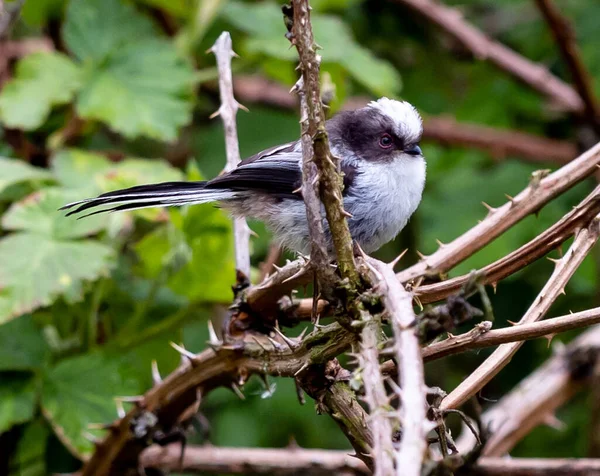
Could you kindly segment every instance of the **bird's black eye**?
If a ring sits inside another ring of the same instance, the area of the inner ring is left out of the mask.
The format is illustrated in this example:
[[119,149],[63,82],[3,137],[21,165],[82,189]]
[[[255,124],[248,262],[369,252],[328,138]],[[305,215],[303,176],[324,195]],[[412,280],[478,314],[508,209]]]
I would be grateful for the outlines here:
[[386,149],[391,148],[394,142],[393,139],[390,134],[385,133],[380,137],[379,142],[380,147]]

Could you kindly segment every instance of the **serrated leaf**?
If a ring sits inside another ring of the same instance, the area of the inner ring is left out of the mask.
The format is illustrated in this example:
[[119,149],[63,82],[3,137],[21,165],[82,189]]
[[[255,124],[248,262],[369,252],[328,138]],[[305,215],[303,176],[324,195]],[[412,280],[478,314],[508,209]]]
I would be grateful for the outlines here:
[[[322,48],[323,63],[339,63],[357,81],[377,95],[396,95],[401,88],[401,77],[390,63],[374,56],[370,51],[357,43],[348,27],[340,18],[330,15],[319,15],[312,19],[315,40]],[[252,52],[265,54],[278,59],[297,61],[297,52],[289,47],[289,41],[282,35],[280,7],[276,4],[269,2],[254,3],[229,2],[223,14],[227,20],[250,35],[246,45],[247,49]]]
[[2,218],[2,227],[6,230],[15,230],[28,231],[41,234],[58,240],[68,238],[77,238],[91,235],[98,232],[107,226],[108,220],[108,215],[97,215],[89,217],[84,220],[79,220],[73,217],[65,217],[63,213],[57,211],[61,206],[79,199],[79,194],[75,191],[69,191],[62,189],[52,188],[42,190],[27,197],[19,202],[13,203],[9,209]]
[[114,397],[140,394],[143,389],[136,375],[136,371],[130,366],[122,363],[119,357],[110,358],[101,354],[89,354],[64,360],[46,374],[43,380],[41,405],[45,416],[50,422],[61,442],[76,456],[80,458],[90,454],[93,450],[93,444],[83,436],[85,432],[92,432],[87,426],[93,423],[109,423],[117,418]]
[[231,222],[221,211],[209,204],[192,206],[180,212],[176,210],[171,211],[174,225],[179,233],[170,233],[168,227],[162,227],[147,235],[135,246],[142,263],[144,274],[151,278],[157,278],[177,257],[174,251],[186,248],[188,255],[188,261],[178,266],[176,271],[167,281],[168,287],[176,293],[196,302],[225,302],[231,299],[231,286],[235,273],[233,258],[233,241],[231,233]]
[[101,177],[109,173],[116,166],[102,155],[78,149],[64,149],[55,154],[52,158],[51,165],[52,172],[60,184],[67,188],[80,189],[85,189],[91,194],[98,193],[102,190],[99,182]]
[[49,305],[59,296],[63,296],[69,300],[74,301],[82,298],[84,282],[93,280],[108,273],[113,258],[113,250],[107,246],[90,240],[80,241],[59,241],[47,236],[28,232],[19,232],[7,236],[0,240],[0,260],[3,264],[0,271],[0,323],[40,307]]
[[133,41],[140,41],[154,37],[154,28],[152,22],[140,13],[130,4],[117,0],[71,0],[68,6],[62,32],[64,40],[69,50],[81,61],[90,61],[99,62],[104,60],[108,55]]
[[15,77],[4,86],[0,95],[0,118],[6,127],[33,130],[42,125],[47,118],[53,106],[65,104],[71,101],[82,83],[82,77],[80,69],[66,56],[60,53],[52,52],[48,53],[35,53],[27,56],[18,63]]
[[34,415],[36,395],[33,375],[25,373],[12,372],[0,374],[0,434],[8,430],[14,425],[23,423],[31,419]]
[[50,350],[43,337],[41,331],[35,324],[31,315],[27,315],[0,325],[0,371],[13,370],[35,370],[41,368],[47,360],[50,354]]
[[191,95],[194,78],[193,71],[189,65],[179,57],[172,45],[165,41],[154,39],[149,39],[141,43],[132,43],[124,46],[109,56],[105,63],[98,67],[85,85],[76,103],[77,110],[81,117],[106,122],[111,128],[129,138],[134,138],[142,135],[161,140],[171,141],[175,139],[179,128],[190,121],[192,109]]
[[46,170],[32,166],[22,161],[3,157],[0,157],[0,193],[10,186],[16,184],[28,181],[49,179],[53,176]]

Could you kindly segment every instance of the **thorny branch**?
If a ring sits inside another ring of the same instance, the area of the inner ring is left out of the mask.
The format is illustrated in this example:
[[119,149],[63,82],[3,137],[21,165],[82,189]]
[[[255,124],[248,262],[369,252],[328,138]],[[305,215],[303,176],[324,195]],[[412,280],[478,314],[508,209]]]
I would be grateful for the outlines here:
[[491,208],[486,218],[450,243],[441,246],[439,250],[423,259],[414,265],[397,274],[398,279],[402,282],[407,282],[426,275],[435,275],[446,272],[467,258],[527,216],[538,211],[548,202],[595,172],[600,161],[600,142],[580,156],[553,173],[549,174],[545,171],[538,171],[532,175],[529,186],[514,197],[510,197],[507,203],[497,208]]
[[308,0],[293,0],[291,11],[292,22],[290,40],[296,46],[300,61],[301,78],[294,88],[300,94],[303,160],[303,181],[302,192],[306,205],[312,245],[311,258],[318,273],[330,272],[328,253],[321,217],[321,206],[319,199],[323,203],[339,268],[342,278],[348,279],[350,286],[356,287],[358,283],[358,274],[355,266],[351,238],[342,199],[342,182],[340,171],[339,159],[331,154],[325,123],[325,116],[321,99],[319,74],[321,58],[315,53],[318,47],[314,40],[310,18],[310,8]]
[[[563,294],[566,284],[595,244],[600,234],[600,217],[595,217],[590,223],[587,228],[583,228],[577,233],[573,242],[569,249],[557,263],[553,273],[528,310],[519,322],[523,324],[538,321],[543,317],[560,294]],[[523,343],[523,341],[502,345],[442,401],[442,409],[456,408],[461,405],[485,386],[502,368],[508,364],[513,356]]]
[[[482,415],[481,420],[484,428],[489,437],[483,449],[484,456],[500,456],[511,450],[517,443],[535,427],[544,423],[553,424],[557,422],[554,416],[555,411],[563,405],[585,386],[592,376],[594,366],[600,356],[600,326],[595,326],[586,331],[521,382],[508,394],[501,399]],[[464,454],[474,447],[475,442],[470,433],[464,431],[457,442],[458,449]]]
[[389,399],[386,390],[380,368],[378,347],[382,337],[381,322],[379,316],[374,316],[364,311],[364,321],[362,325],[360,351],[358,355],[359,370],[364,388],[364,400],[367,404],[369,411],[369,427],[371,431],[373,440],[372,449],[372,456],[374,463],[374,476],[386,476],[394,473],[394,449],[392,443],[392,421],[389,416],[391,408]]
[[[232,48],[231,38],[229,32],[223,32],[216,41],[209,51],[215,54],[219,73],[219,85],[221,105],[213,117],[217,115],[221,117],[224,127],[227,160],[225,170],[227,172],[235,169],[240,161],[240,156],[236,120],[236,114],[241,105],[234,99],[233,90],[231,63],[232,57],[236,56]],[[250,278],[250,250],[249,246],[250,236],[250,230],[244,217],[236,217],[233,224],[234,233],[236,268],[243,273],[245,277]]]
[[426,391],[423,366],[419,341],[416,331],[416,319],[412,304],[412,296],[406,291],[395,277],[392,267],[380,261],[365,256],[364,260],[370,271],[371,279],[375,290],[380,293],[394,333],[394,348],[399,367],[398,371],[401,390],[399,395],[401,403],[399,417],[402,427],[402,437],[399,450],[395,454],[397,475],[416,476],[421,474],[421,469],[427,446],[426,434],[432,427],[426,416]]
[[187,446],[181,466],[180,461],[181,447],[176,444],[165,447],[153,446],[144,451],[140,460],[141,465],[146,468],[155,468],[168,471],[203,474],[208,473],[228,474],[281,475],[292,475],[309,474],[315,476],[327,476],[332,475],[349,476],[368,475],[372,473],[361,460],[349,455],[344,451],[306,449],[297,447],[270,449],[272,448],[229,448],[209,446]]

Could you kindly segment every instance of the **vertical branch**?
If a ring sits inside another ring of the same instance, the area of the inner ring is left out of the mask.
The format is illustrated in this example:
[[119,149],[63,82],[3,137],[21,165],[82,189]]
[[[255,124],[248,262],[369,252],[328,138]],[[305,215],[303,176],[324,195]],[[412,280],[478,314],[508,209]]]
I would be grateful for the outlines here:
[[[216,113],[210,117],[220,116],[224,126],[227,162],[224,171],[232,171],[240,161],[240,156],[236,120],[237,111],[241,106],[235,99],[233,93],[231,58],[237,55],[232,50],[231,38],[229,32],[223,32],[209,51],[214,53],[217,61],[219,76],[219,85],[221,105]],[[233,226],[235,247],[236,269],[242,272],[246,277],[250,278],[250,254],[249,247],[250,231],[244,218],[234,218]]]
[[347,213],[343,208],[342,183],[340,172],[339,159],[331,155],[325,124],[325,118],[320,93],[319,75],[320,67],[320,57],[316,54],[317,46],[314,40],[310,18],[310,8],[308,0],[293,0],[292,7],[291,41],[298,51],[302,76],[294,88],[300,94],[301,102],[302,145],[303,155],[303,181],[302,192],[306,204],[310,235],[312,245],[311,258],[319,273],[326,273],[328,269],[328,252],[322,224],[320,199],[324,206],[334,248],[342,277],[350,280],[353,285],[358,284],[358,275],[354,261],[351,237],[346,219]]
[[584,111],[586,118],[596,131],[600,133],[600,108],[595,98],[591,77],[588,72],[582,60],[580,51],[577,44],[574,30],[569,22],[560,12],[551,0],[536,0],[537,5],[549,26],[563,58],[570,71],[573,82],[578,93],[583,101]]
[[389,315],[395,339],[394,347],[398,368],[401,391],[401,402],[400,419],[402,426],[402,437],[399,450],[395,453],[396,459],[396,474],[404,476],[417,476],[421,474],[421,469],[427,446],[426,435],[431,426],[426,416],[427,403],[426,398],[426,387],[424,381],[424,371],[420,345],[416,330],[416,318],[412,304],[412,296],[407,292],[396,278],[392,267],[374,259],[365,256],[365,262],[370,269],[374,288],[381,294],[385,308]]
[[[577,234],[571,246],[563,258],[558,261],[554,270],[548,281],[518,324],[534,322],[542,319],[551,306],[560,294],[564,293],[564,288],[583,260],[588,254],[596,242],[600,234],[600,217],[595,217],[586,228],[581,229]],[[522,345],[524,341],[503,344],[456,388],[444,399],[441,405],[442,409],[456,408],[461,405],[480,390],[505,366],[509,363],[512,357]]]
[[389,417],[390,407],[388,398],[380,370],[378,344],[381,333],[381,321],[376,317],[364,312],[366,321],[361,334],[361,349],[358,357],[360,366],[365,394],[364,399],[369,408],[369,426],[371,430],[373,443],[371,453],[374,465],[374,476],[387,476],[394,473],[394,465],[393,458],[394,450],[392,442],[392,425]]

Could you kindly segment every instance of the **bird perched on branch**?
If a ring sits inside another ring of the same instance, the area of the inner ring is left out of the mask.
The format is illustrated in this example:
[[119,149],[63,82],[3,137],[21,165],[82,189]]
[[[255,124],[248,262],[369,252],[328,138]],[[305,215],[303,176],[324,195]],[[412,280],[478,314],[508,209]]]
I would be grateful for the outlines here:
[[[426,166],[419,144],[422,133],[422,120],[415,108],[406,102],[382,98],[360,109],[341,112],[326,122],[332,155],[339,157],[344,184],[343,194],[345,210],[351,215],[348,219],[349,229],[354,240],[367,252],[374,251],[397,235],[419,205],[424,187]],[[171,182],[136,186],[103,194],[99,196],[66,205],[62,209],[70,210],[66,216],[92,210],[87,216],[99,213],[154,207],[179,206],[211,202],[217,202],[237,216],[257,218],[267,223],[282,246],[307,254],[311,250],[305,207],[299,190],[302,180],[302,153],[300,140],[265,150],[240,162],[236,169],[208,181],[196,182]],[[331,242],[329,230],[325,218],[323,223],[327,239]]]

